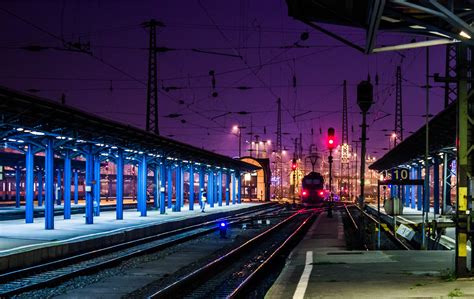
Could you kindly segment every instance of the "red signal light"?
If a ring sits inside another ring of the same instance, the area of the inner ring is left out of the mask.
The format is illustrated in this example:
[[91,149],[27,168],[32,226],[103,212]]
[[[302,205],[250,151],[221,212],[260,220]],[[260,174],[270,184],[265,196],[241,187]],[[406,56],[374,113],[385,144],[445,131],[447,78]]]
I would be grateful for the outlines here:
[[330,150],[334,149],[334,148],[336,144],[335,139],[335,132],[334,128],[330,127],[332,128],[328,128],[327,145],[328,149]]
[[305,190],[303,190],[302,193],[303,196],[306,196],[307,195],[307,191]]
[[323,196],[324,194],[323,190],[322,192],[321,190],[319,193],[320,196]]
[[292,165],[291,166],[293,171],[297,169],[297,164],[296,159],[293,159],[292,161]]

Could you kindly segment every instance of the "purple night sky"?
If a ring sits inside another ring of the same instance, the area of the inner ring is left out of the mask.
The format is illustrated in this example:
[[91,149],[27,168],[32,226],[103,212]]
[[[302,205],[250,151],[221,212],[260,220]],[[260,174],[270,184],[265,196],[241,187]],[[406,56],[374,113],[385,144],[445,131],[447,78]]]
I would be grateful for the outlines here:
[[[348,80],[349,140],[357,140],[360,135],[359,127],[360,117],[356,99],[356,85],[370,73],[373,80],[378,73],[379,84],[374,86],[375,102],[369,114],[368,153],[381,158],[389,141],[388,135],[394,129],[395,79],[396,65],[402,65],[405,137],[424,123],[425,90],[419,87],[425,85],[425,49],[419,49],[366,56],[330,38],[287,16],[287,7],[284,0],[240,1],[183,0],[151,1],[11,1],[0,3],[0,25],[3,29],[0,38],[0,85],[24,91],[36,90],[34,94],[59,101],[64,92],[67,104],[115,120],[143,128],[145,124],[148,33],[139,24],[152,18],[162,21],[167,26],[158,30],[158,46],[178,49],[158,55],[160,85],[182,88],[167,92],[163,90],[159,95],[160,134],[229,156],[237,156],[238,138],[231,133],[232,126],[238,124],[248,127],[243,133],[248,133],[252,122],[254,132],[262,139],[275,141],[277,111],[276,98],[282,98],[283,114],[283,144],[292,152],[292,139],[303,133],[303,144],[305,151],[314,141],[320,150],[324,148],[323,140],[329,126],[333,126],[340,140],[342,116],[342,81]],[[444,47],[430,48],[430,73],[444,73]],[[443,108],[445,90],[431,81],[435,86],[430,93],[431,114],[436,114]],[[92,55],[62,50],[61,38],[70,42],[90,42]],[[365,41],[365,33],[347,28],[333,29],[362,45]],[[410,39],[387,33],[379,39],[379,44]],[[193,52],[192,49],[242,55],[243,59],[234,57]],[[216,71],[216,89],[219,97],[212,97],[210,70]],[[60,48],[34,52],[20,49],[30,45]],[[309,31],[309,40],[299,41],[300,33]],[[290,47],[296,42],[309,48]],[[238,115],[237,111],[249,111],[249,115]],[[297,87],[293,88],[293,76],[296,76]],[[236,89],[240,86],[252,87],[246,90]],[[169,114],[182,115],[171,119]],[[127,75],[107,65],[123,70]]]

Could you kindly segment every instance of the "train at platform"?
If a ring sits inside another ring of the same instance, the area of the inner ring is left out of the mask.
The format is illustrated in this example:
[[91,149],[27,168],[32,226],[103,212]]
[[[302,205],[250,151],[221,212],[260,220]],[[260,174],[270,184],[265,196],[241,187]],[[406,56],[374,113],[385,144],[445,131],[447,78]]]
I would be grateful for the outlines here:
[[300,194],[302,204],[306,206],[322,206],[324,203],[328,195],[324,187],[324,178],[320,173],[316,172],[311,172],[302,178],[302,182]]

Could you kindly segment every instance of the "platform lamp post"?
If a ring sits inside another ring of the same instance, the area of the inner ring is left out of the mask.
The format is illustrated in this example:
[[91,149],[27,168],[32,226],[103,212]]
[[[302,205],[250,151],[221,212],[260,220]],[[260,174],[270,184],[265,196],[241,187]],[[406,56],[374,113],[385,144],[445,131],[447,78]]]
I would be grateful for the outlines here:
[[361,129],[362,127],[361,142],[361,153],[360,160],[361,158],[360,175],[360,191],[359,204],[361,208],[363,208],[365,199],[364,197],[365,175],[365,167],[366,145],[366,130],[367,126],[366,121],[366,117],[367,113],[371,106],[373,102],[373,88],[372,84],[368,81],[363,81],[358,84],[357,89],[357,103],[361,110],[362,114],[362,122]]
[[239,146],[238,150],[239,158],[241,157],[241,152],[242,134],[242,129],[243,129],[247,128],[245,126],[235,125],[234,125],[232,129],[237,135],[239,139]]

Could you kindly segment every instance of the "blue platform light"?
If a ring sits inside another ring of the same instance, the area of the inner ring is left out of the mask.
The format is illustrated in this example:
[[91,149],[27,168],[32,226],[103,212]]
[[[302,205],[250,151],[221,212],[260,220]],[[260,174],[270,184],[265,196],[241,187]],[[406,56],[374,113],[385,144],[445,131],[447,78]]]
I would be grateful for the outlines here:
[[222,238],[226,238],[227,230],[227,223],[223,221],[222,222],[221,221],[219,225],[219,229],[220,237]]

